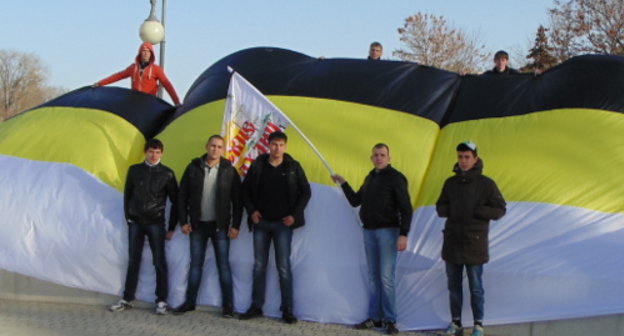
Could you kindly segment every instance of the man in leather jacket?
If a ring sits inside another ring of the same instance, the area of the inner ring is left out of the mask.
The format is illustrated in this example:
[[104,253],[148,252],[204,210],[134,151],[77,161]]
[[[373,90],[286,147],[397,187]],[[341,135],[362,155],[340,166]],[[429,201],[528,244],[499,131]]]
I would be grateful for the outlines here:
[[[159,162],[164,150],[162,142],[156,139],[149,139],[144,146],[145,161],[141,163],[133,165],[128,169],[124,191],[124,210],[129,232],[129,259],[123,297],[119,302],[109,307],[111,311],[123,311],[132,307],[138,282],[139,269],[142,255],[145,237],[147,236],[152,254],[156,273],[156,314],[163,315],[168,312],[167,304],[168,288],[168,272],[165,254],[165,241],[172,237],[177,219],[175,206],[177,198],[177,182],[173,171]],[[169,221],[169,232],[165,231],[165,210],[167,197],[172,202]]]

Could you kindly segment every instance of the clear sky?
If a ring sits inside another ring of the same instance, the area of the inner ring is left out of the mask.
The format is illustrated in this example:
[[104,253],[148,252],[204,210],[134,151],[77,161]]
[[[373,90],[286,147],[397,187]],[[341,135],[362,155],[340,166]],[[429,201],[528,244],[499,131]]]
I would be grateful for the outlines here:
[[[397,30],[403,23],[405,18],[418,12],[444,16],[451,25],[479,35],[489,51],[504,49],[512,53],[512,67],[521,61],[518,56],[525,55],[530,47],[539,24],[548,25],[547,9],[554,5],[551,0],[316,0],[167,0],[165,70],[181,98],[201,73],[218,60],[234,52],[251,47],[271,46],[289,49],[312,56],[366,58],[369,42],[380,41],[384,46],[384,59],[394,59],[392,51],[402,47]],[[64,87],[70,90],[92,83],[126,67],[131,63],[141,42],[138,33],[139,26],[148,16],[150,7],[149,0],[3,0],[0,12],[0,48],[38,54],[50,71],[49,84]],[[129,87],[129,79],[113,85]],[[162,1],[158,0],[158,18]]]

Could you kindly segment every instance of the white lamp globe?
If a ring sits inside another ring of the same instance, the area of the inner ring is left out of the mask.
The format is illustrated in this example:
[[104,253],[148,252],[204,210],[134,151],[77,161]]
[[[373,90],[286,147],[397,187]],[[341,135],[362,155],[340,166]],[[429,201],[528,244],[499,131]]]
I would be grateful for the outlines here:
[[151,43],[151,44],[155,45],[161,42],[164,38],[164,28],[162,24],[158,21],[154,20],[147,20],[140,26],[139,33],[140,37],[142,41]]

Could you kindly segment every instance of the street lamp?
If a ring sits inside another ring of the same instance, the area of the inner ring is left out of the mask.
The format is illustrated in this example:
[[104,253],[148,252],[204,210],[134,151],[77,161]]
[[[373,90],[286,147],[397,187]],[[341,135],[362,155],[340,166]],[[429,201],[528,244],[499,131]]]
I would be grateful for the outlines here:
[[140,37],[142,41],[151,43],[151,44],[155,45],[159,43],[164,40],[164,26],[160,23],[156,17],[156,4],[157,0],[150,0],[151,5],[151,9],[150,14],[140,27],[139,32]]
[[[165,12],[166,4],[166,0],[163,0],[162,5],[162,25],[156,17],[156,4],[157,0],[150,0],[151,8],[149,16],[140,27],[139,34],[142,41],[150,43],[154,45],[160,43],[160,66],[164,71],[165,51],[165,29],[164,29],[166,10]],[[159,85],[158,93],[158,97],[162,98],[163,94],[163,89],[162,85]]]

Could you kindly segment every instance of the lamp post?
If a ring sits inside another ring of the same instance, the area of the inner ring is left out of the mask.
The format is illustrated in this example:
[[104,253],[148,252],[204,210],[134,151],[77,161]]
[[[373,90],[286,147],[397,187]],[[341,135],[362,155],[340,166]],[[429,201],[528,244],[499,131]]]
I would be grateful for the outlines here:
[[[166,10],[165,12],[166,4],[166,0],[163,0],[162,9],[162,25],[156,17],[156,6],[157,0],[150,0],[151,9],[148,17],[139,28],[139,34],[142,41],[151,43],[153,45],[160,44],[160,66],[164,71],[165,51],[165,29],[164,29]],[[162,85],[159,85],[158,93],[158,97],[162,98]]]

